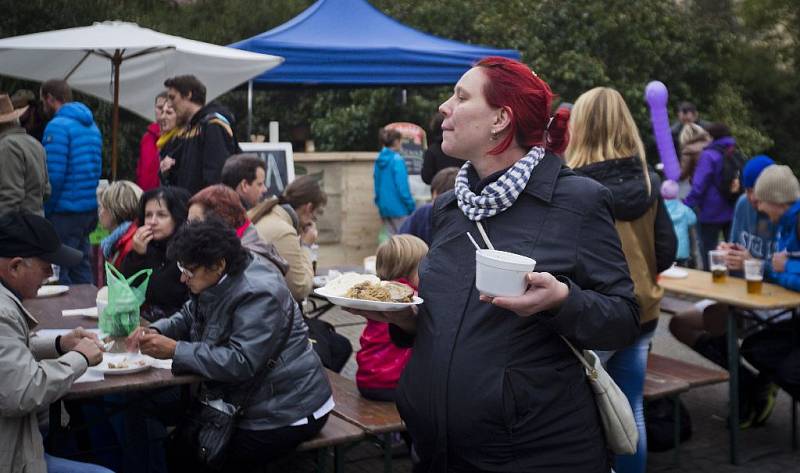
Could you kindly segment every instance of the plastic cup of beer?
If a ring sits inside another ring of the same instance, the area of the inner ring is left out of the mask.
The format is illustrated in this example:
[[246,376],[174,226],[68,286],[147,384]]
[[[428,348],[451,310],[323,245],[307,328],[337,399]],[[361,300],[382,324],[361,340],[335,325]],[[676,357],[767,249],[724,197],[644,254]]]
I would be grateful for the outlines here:
[[744,270],[748,294],[760,294],[762,290],[763,282],[764,261],[757,259],[749,259],[744,261]]
[[709,263],[712,276],[712,283],[723,283],[726,281],[727,271],[727,266],[725,261],[726,253],[725,251],[717,250],[709,251]]

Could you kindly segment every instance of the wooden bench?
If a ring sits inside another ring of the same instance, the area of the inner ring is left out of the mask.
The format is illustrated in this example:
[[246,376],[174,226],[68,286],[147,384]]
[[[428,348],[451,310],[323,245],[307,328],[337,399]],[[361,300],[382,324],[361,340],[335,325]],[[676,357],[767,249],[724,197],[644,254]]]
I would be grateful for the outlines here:
[[345,420],[334,415],[330,415],[323,429],[313,438],[299,445],[296,450],[297,452],[317,451],[317,471],[321,473],[325,471],[325,466],[327,457],[331,449],[333,449],[334,463],[334,472],[339,473],[344,471],[344,448],[363,439],[366,435],[364,430]]
[[646,373],[643,396],[645,401],[649,401],[664,398],[670,398],[674,407],[673,414],[675,420],[673,434],[673,459],[676,466],[679,466],[680,462],[679,454],[680,450],[680,407],[679,396],[690,389],[689,383],[683,380],[667,375],[652,372],[648,370]]
[[391,442],[391,434],[404,431],[405,426],[394,403],[374,401],[364,398],[360,393],[354,382],[336,373],[326,369],[327,374],[332,388],[335,405],[333,414],[355,425],[380,441],[384,455],[384,471],[388,473],[392,469]]
[[727,371],[719,369],[711,369],[665,356],[649,353],[644,390],[644,400],[653,400],[666,397],[672,400],[674,407],[674,464],[679,465],[680,427],[680,407],[679,398],[680,394],[696,387],[719,383],[728,381],[730,375]]
[[688,382],[690,389],[697,387],[725,382],[729,381],[729,373],[725,370],[720,369],[708,368],[680,360],[664,356],[651,353],[648,358],[647,372],[675,378]]

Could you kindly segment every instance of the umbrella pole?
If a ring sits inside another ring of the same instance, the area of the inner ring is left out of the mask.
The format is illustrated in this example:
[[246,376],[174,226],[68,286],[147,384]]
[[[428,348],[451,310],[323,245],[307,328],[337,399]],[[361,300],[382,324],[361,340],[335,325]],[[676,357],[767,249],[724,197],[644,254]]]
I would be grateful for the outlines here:
[[112,125],[112,158],[111,167],[112,181],[115,181],[117,176],[118,139],[119,123],[119,91],[120,85],[119,81],[120,71],[120,67],[122,60],[122,53],[120,50],[116,50],[112,59],[112,63],[114,70],[114,97]]
[[247,140],[252,142],[251,136],[252,132],[253,110],[253,82],[251,79],[248,83],[247,106]]

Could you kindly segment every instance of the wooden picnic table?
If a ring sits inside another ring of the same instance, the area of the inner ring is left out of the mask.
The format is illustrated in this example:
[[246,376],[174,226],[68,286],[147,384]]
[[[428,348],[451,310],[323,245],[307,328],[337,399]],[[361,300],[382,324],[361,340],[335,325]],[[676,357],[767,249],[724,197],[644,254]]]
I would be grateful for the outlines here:
[[762,310],[788,308],[800,307],[800,293],[786,289],[777,285],[764,282],[761,294],[748,294],[746,288],[746,281],[742,278],[727,276],[724,283],[712,283],[711,273],[688,268],[680,268],[688,273],[688,277],[681,279],[667,278],[663,277],[659,278],[659,284],[667,291],[678,294],[710,299],[737,307],[748,309]]
[[800,307],[800,293],[788,290],[780,286],[764,282],[761,294],[751,294],[747,292],[745,279],[727,275],[724,282],[714,283],[710,272],[686,268],[679,268],[687,272],[687,277],[680,279],[660,277],[659,284],[669,293],[709,299],[730,305],[733,309],[728,317],[726,334],[727,340],[729,375],[729,420],[730,462],[739,465],[738,445],[739,441],[739,390],[738,367],[740,362],[736,316],[757,310],[787,309],[796,318]]
[[[121,375],[108,375],[101,381],[74,384],[62,399],[69,400],[92,398],[112,394],[149,390],[166,387],[186,385],[203,381],[201,377],[194,375],[174,375],[169,369],[153,368],[141,372]],[[70,286],[69,292],[60,295],[24,300],[23,305],[39,323],[35,329],[72,329],[80,326],[88,329],[97,328],[97,319],[92,317],[62,317],[61,310],[93,307],[96,303],[97,287],[88,284]],[[61,427],[61,410],[59,401],[50,405],[50,426],[54,433]]]

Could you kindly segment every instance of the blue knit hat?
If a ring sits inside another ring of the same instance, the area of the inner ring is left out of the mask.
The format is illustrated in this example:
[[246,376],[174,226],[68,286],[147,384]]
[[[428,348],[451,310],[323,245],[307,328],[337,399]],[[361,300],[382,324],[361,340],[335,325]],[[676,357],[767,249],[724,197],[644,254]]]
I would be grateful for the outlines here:
[[775,163],[773,159],[766,155],[757,155],[748,161],[743,168],[742,173],[742,183],[744,188],[751,189],[755,187],[756,181],[763,170],[767,167]]

